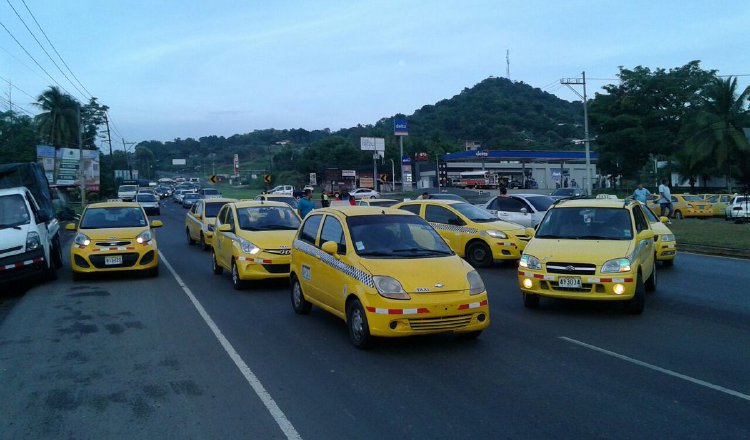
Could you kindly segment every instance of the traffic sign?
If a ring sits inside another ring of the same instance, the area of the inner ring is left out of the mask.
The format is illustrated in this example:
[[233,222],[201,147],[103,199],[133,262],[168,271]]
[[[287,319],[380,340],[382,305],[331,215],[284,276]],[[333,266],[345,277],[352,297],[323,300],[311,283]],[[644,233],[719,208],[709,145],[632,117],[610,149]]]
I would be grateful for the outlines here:
[[388,175],[386,174],[379,174],[379,181],[382,183],[387,183],[388,179]]
[[266,183],[270,184],[272,181],[272,175],[270,174],[265,174],[263,178],[264,179],[264,183]]
[[216,184],[218,181],[218,176],[214,175],[213,175],[209,177],[209,181],[214,184]]

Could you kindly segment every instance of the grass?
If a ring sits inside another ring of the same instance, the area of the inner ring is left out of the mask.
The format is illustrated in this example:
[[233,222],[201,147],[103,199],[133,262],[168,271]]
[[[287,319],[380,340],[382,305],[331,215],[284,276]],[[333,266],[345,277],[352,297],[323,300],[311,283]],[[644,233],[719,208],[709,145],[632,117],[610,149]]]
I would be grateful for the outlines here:
[[219,184],[214,187],[221,192],[223,197],[239,199],[250,199],[255,197],[263,191],[259,189],[251,189],[244,187],[235,187],[228,185]]
[[672,230],[676,237],[678,244],[718,247],[741,250],[746,251],[750,249],[750,223],[735,224],[734,222],[730,222],[724,221],[723,217],[717,217],[709,219],[703,220],[691,218],[681,220],[673,219],[672,224],[667,226]]

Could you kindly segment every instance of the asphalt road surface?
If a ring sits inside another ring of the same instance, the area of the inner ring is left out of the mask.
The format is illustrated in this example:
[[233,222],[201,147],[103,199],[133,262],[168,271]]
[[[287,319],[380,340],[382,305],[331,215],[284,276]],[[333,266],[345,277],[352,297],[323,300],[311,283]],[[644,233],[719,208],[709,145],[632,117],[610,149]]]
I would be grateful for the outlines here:
[[242,292],[233,291],[229,275],[212,275],[209,254],[185,243],[184,209],[168,200],[161,211],[165,226],[156,233],[163,258],[160,277],[153,279],[129,275],[99,277],[74,283],[66,265],[57,282],[37,285],[23,294],[4,293],[0,301],[0,439],[198,438],[303,438],[307,439],[398,438],[454,439],[459,438],[645,438],[750,439],[750,261],[680,253],[673,269],[659,268],[659,290],[647,297],[646,310],[642,316],[629,316],[617,305],[544,300],[540,310],[524,310],[517,285],[515,264],[498,265],[481,271],[490,295],[492,325],[478,340],[465,340],[448,334],[380,341],[370,352],[351,347],[344,322],[316,308],[308,317],[292,313],[287,282],[259,283]]

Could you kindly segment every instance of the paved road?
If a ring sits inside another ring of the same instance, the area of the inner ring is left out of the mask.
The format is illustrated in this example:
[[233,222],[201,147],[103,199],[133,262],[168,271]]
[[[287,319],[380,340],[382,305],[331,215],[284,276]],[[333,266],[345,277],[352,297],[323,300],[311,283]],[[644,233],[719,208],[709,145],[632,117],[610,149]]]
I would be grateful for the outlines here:
[[[183,228],[184,210],[167,201],[161,215],[167,226],[158,232],[160,251],[182,281],[184,290],[164,264],[159,279],[117,276],[74,283],[66,269],[57,283],[40,285],[19,296],[5,296],[0,304],[0,438],[282,438],[296,434],[306,439],[373,438],[750,438],[750,261],[682,254],[673,269],[660,270],[659,291],[648,296],[645,314],[635,317],[623,313],[617,305],[545,301],[537,312],[523,309],[512,264],[480,271],[491,295],[492,325],[478,340],[468,341],[448,335],[381,341],[371,352],[351,348],[343,322],[315,308],[307,317],[292,313],[286,282],[261,283],[243,292],[232,291],[229,275],[213,276],[208,253],[186,245]],[[210,328],[196,304],[216,327]]]

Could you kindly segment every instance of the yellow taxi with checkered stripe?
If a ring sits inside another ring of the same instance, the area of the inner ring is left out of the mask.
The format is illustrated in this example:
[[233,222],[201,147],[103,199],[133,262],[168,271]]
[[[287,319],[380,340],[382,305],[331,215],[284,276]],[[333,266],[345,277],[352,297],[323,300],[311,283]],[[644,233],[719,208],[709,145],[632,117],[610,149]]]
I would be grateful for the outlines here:
[[203,250],[209,250],[211,245],[216,217],[221,207],[227,203],[236,202],[238,199],[220,198],[211,198],[207,199],[200,199],[194,203],[186,215],[185,228],[188,245],[194,245],[197,241]]
[[66,229],[76,232],[71,248],[70,258],[74,279],[78,280],[87,274],[98,272],[140,271],[158,277],[158,253],[156,237],[154,229],[163,226],[162,222],[158,220],[149,221],[142,207],[136,202],[110,201],[88,205],[83,212],[79,224],[67,224]]
[[604,301],[624,301],[629,312],[635,314],[642,313],[645,303],[645,291],[656,289],[657,277],[654,238],[655,234],[644,211],[645,207],[640,202],[629,200],[580,198],[559,200],[551,206],[525,250],[519,262],[518,279],[526,308],[538,308],[540,297]]
[[248,281],[265,279],[289,277],[291,245],[301,220],[296,212],[287,203],[267,201],[241,201],[224,204],[216,218],[212,240],[212,267],[214,274],[221,275],[225,269],[230,271],[233,287],[238,290],[243,289]]
[[291,275],[291,300],[294,311],[299,314],[308,314],[313,304],[345,320],[352,344],[359,348],[368,347],[374,337],[395,337],[452,331],[472,338],[478,336],[490,323],[488,296],[480,275],[466,262],[453,252],[444,240],[424,219],[405,211],[386,207],[342,206],[314,210],[306,216],[293,243]]
[[518,260],[534,230],[514,223],[502,221],[484,209],[462,201],[433,199],[402,202],[392,207],[408,211],[420,216],[429,222],[459,256],[463,257],[474,267],[488,267],[496,260]]

